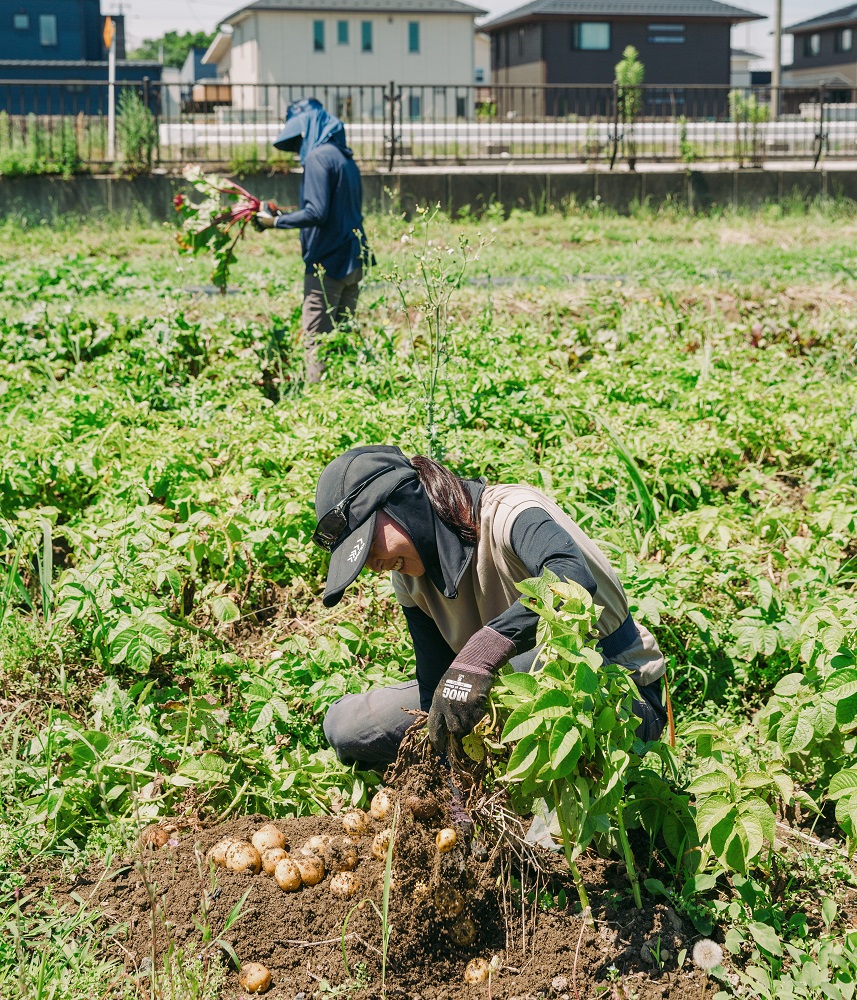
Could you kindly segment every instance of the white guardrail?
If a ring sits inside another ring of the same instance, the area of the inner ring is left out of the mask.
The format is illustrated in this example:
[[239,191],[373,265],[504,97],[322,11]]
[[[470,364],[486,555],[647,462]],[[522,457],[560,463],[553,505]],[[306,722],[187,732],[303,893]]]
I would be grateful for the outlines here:
[[[608,144],[613,140],[613,122],[513,122],[507,121],[457,122],[403,122],[396,125],[396,145],[424,150],[436,146],[547,146],[562,151],[562,147],[582,147],[589,144]],[[790,120],[756,125],[730,122],[688,122],[683,126],[676,122],[639,121],[632,129],[620,126],[620,135],[632,136],[638,147],[657,145],[678,148],[680,141],[704,144],[707,149],[719,143],[729,147],[737,140],[771,146],[810,150],[817,138],[819,122]],[[264,145],[272,141],[281,125],[249,123],[160,123],[159,142],[161,147],[205,147],[249,144]],[[389,140],[389,123],[347,123],[346,136],[350,145],[380,147]],[[830,148],[857,147],[857,121],[824,121],[824,132]]]

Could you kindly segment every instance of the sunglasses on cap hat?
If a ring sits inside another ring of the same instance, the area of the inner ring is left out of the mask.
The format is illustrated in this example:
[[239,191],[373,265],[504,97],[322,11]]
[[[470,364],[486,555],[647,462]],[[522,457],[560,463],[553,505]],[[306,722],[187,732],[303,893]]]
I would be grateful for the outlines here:
[[[332,552],[338,542],[348,527],[348,515],[351,504],[364,489],[377,479],[391,471],[389,467],[379,470],[360,484],[334,507],[319,519],[312,537],[312,542],[327,552]],[[398,483],[396,489],[403,484]],[[413,477],[408,478],[416,478],[416,472]]]

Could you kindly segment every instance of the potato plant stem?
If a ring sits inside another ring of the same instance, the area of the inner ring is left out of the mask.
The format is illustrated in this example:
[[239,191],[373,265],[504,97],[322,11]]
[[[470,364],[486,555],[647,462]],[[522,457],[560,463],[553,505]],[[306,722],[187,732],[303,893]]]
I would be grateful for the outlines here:
[[578,868],[573,857],[571,838],[563,816],[562,805],[562,794],[564,782],[554,781],[553,785],[555,806],[562,836],[565,855],[580,899],[583,919],[589,926],[595,926],[592,914],[587,892]]
[[620,801],[617,807],[617,822],[619,837],[636,907],[641,910],[642,904],[638,877],[634,859],[625,827],[623,817],[624,804]]

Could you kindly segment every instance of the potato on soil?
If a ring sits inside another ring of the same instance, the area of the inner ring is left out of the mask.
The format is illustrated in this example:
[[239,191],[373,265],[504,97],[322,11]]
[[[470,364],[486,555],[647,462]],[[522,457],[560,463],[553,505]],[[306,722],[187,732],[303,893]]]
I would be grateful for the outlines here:
[[300,889],[302,884],[301,873],[295,861],[291,857],[287,857],[279,861],[274,871],[274,877],[281,889],[285,891],[296,891]]
[[252,835],[251,842],[254,848],[261,854],[266,850],[274,848],[284,849],[286,845],[286,838],[277,827],[270,823],[263,826]]
[[477,931],[474,923],[471,918],[465,916],[459,918],[454,924],[450,925],[448,932],[450,937],[455,944],[463,947],[472,944],[476,938]]
[[280,861],[288,857],[287,852],[282,848],[270,848],[261,852],[261,860],[264,871],[268,874],[272,874]]
[[244,841],[238,841],[230,845],[226,852],[225,863],[227,869],[236,872],[248,872],[256,875],[261,869],[261,858],[259,853],[253,845]]
[[439,915],[445,918],[452,918],[458,916],[463,912],[465,904],[463,896],[456,889],[446,886],[439,886],[434,893],[434,902]]
[[368,830],[369,823],[365,812],[356,808],[345,813],[342,821],[345,832],[353,836],[359,836],[365,834]]
[[249,962],[242,965],[239,974],[239,984],[247,993],[262,993],[268,990],[271,984],[271,973],[265,966],[254,962]]
[[219,841],[207,851],[206,859],[215,865],[221,867],[225,866],[226,860],[226,853],[230,846],[239,842],[236,838],[227,837]]
[[413,795],[406,797],[405,805],[417,820],[427,820],[435,816],[439,810],[439,804],[433,796],[429,795],[423,797]]
[[387,816],[392,806],[390,798],[386,790],[381,789],[377,792],[372,799],[370,805],[370,813],[373,818],[377,820],[384,820]]
[[477,985],[483,983],[488,979],[489,973],[489,964],[484,958],[477,958],[470,961],[467,966],[464,973],[464,978],[467,983],[471,985]]
[[388,828],[377,834],[373,840],[372,847],[372,853],[375,858],[380,861],[386,861],[388,849],[392,834],[392,830]]
[[322,859],[316,856],[299,856],[294,856],[293,860],[299,871],[302,883],[309,886],[315,885],[321,881],[324,877],[325,873],[324,863]]
[[456,845],[458,837],[456,830],[451,828],[446,828],[439,831],[436,835],[436,845],[439,853],[446,853],[452,850]]
[[318,855],[322,854],[326,846],[332,838],[327,835],[317,835],[309,838],[302,847],[312,853]]
[[159,825],[155,824],[147,827],[141,832],[139,839],[139,844],[142,849],[151,850],[156,850],[166,845],[169,840],[169,835],[165,829]]
[[349,838],[343,837],[329,843],[324,850],[323,857],[326,870],[333,873],[353,871],[358,865],[358,856],[356,848]]
[[357,894],[361,888],[361,882],[358,876],[352,872],[346,871],[342,871],[333,876],[330,881],[330,889],[331,893],[342,898],[350,898]]

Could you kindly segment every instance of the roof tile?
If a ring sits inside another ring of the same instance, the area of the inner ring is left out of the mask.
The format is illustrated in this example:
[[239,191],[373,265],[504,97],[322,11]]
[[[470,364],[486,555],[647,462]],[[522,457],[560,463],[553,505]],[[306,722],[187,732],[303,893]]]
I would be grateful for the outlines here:
[[544,15],[618,16],[722,18],[735,22],[763,19],[764,15],[715,0],[535,0],[494,18],[480,27],[486,29],[506,23]]

